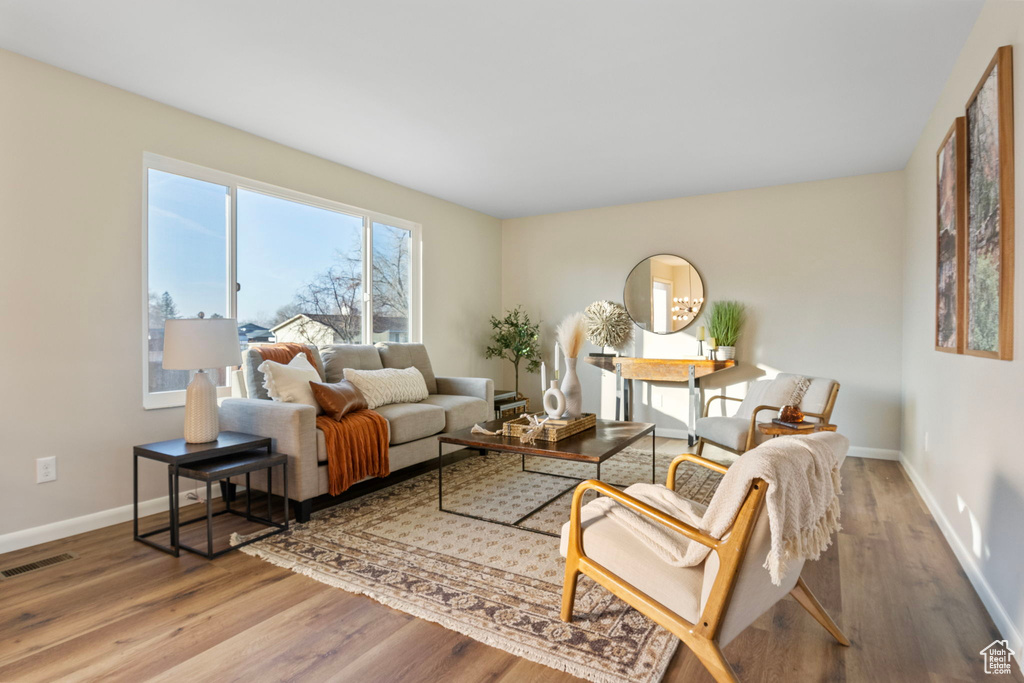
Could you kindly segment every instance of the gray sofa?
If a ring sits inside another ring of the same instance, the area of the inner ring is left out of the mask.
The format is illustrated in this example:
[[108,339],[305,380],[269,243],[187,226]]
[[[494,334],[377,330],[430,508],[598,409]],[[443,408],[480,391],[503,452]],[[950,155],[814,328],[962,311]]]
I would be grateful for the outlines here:
[[[427,352],[423,344],[388,343],[373,345],[334,345],[317,348],[310,346],[319,371],[327,382],[341,381],[345,367],[366,370],[417,367],[423,375],[430,395],[422,402],[393,404],[375,409],[389,421],[390,467],[392,472],[438,457],[436,435],[461,430],[490,418],[493,408],[493,381],[485,378],[435,377]],[[220,408],[220,428],[224,431],[238,431],[272,438],[274,451],[288,454],[289,497],[293,502],[298,522],[309,520],[313,498],[328,494],[327,459],[323,433],[316,428],[316,410],[311,406],[270,401],[263,386],[263,375],[256,369],[261,360],[258,354],[246,350],[234,384],[238,398],[225,399]],[[251,487],[266,491],[266,476],[260,472],[251,474]],[[273,493],[283,496],[281,477],[273,477]],[[244,484],[244,478],[238,478],[232,484]]]

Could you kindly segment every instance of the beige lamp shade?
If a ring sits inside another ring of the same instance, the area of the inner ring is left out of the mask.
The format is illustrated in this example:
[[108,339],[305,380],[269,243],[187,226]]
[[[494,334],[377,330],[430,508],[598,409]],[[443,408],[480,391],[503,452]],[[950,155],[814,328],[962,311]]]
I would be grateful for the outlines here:
[[236,320],[227,318],[193,319],[172,319],[165,322],[164,346],[162,368],[172,370],[193,370],[209,368],[219,368],[240,365],[241,359]]

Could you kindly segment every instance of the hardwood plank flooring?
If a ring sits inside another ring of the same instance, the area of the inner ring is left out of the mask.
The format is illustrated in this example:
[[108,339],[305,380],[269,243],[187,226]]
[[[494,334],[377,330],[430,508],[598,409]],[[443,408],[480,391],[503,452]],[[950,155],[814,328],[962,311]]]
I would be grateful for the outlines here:
[[[231,553],[211,562],[187,553],[177,559],[131,540],[131,523],[126,523],[0,556],[0,568],[67,551],[79,553],[77,560],[0,582],[0,681],[102,680],[107,681],[201,681],[250,680],[462,682],[574,681],[578,679],[483,644],[433,624],[239,553]],[[820,561],[806,565],[804,579],[854,643],[843,649],[791,599],[779,603],[724,649],[742,681],[918,681],[934,683],[985,679],[978,651],[999,635],[935,523],[898,463],[850,458],[844,463],[843,531]],[[669,682],[703,682],[712,680],[690,651],[680,646],[664,679]],[[220,516],[216,544],[226,543],[230,531],[247,531],[244,521]],[[1004,680],[1024,681],[1016,661],[1013,675]],[[683,447],[669,439],[659,439],[659,447]],[[189,530],[205,541],[201,524]]]

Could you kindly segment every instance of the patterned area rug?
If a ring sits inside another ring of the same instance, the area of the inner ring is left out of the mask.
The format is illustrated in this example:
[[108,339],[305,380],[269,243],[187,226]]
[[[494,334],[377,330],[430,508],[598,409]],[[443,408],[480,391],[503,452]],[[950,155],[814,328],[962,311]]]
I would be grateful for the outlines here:
[[[679,641],[589,579],[580,578],[573,623],[565,624],[559,617],[564,564],[556,538],[440,512],[437,508],[437,473],[429,473],[316,513],[309,522],[240,550],[328,584],[374,598],[381,603],[438,624],[521,657],[597,682],[651,682],[661,680]],[[444,468],[445,508],[514,521],[560,491],[560,498],[527,520],[526,526],[556,533],[567,519],[574,481],[550,474],[595,478],[595,466],[527,456],[524,467],[518,455],[494,454],[474,456]],[[602,464],[602,480],[619,485],[651,480],[651,452],[631,447]],[[708,502],[722,476],[684,462],[677,474],[677,490],[694,501]],[[657,455],[657,481],[664,482],[671,455]]]

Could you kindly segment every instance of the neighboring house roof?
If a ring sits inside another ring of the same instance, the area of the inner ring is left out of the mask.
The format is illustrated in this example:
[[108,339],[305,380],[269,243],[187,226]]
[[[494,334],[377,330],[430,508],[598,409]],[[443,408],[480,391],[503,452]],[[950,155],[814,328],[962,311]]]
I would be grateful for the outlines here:
[[[348,321],[348,316],[311,314],[298,314],[272,327],[271,331],[276,333],[280,329],[288,327],[303,319],[321,324],[334,329]],[[409,325],[408,319],[404,317],[394,317],[374,316],[374,332],[397,331],[407,330]]]
[[262,329],[257,329],[247,332],[245,336],[250,340],[255,339],[268,339],[274,335],[272,331],[265,328],[260,328]]
[[286,320],[271,328],[275,332],[280,329],[287,327],[303,319],[309,320],[332,328],[335,324],[344,323],[348,316],[334,315],[304,314],[300,313]]
[[271,331],[275,332],[283,328],[287,327],[303,318],[309,318],[304,314],[298,314],[272,327]]
[[247,334],[253,331],[260,330],[266,330],[269,328],[253,323],[246,323],[239,326],[239,330]]

